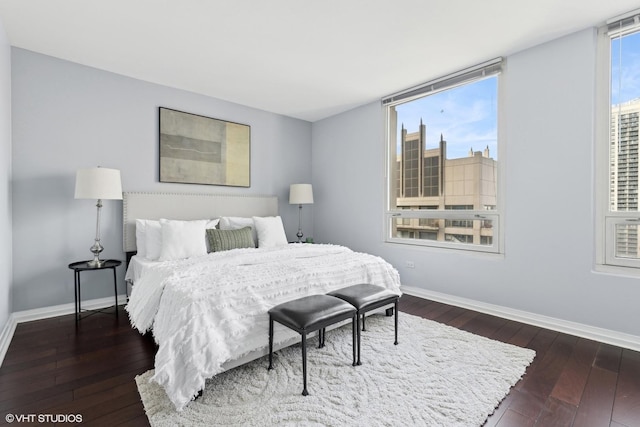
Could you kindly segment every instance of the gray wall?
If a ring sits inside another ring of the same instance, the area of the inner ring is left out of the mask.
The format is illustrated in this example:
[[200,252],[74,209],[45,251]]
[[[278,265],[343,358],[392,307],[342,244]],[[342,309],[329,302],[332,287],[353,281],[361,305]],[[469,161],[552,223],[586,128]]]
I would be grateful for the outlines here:
[[[314,123],[312,131],[313,182],[317,200],[314,206],[316,240],[338,243],[383,256],[398,268],[403,284],[492,304],[640,336],[640,281],[636,278],[594,272],[594,130],[596,41],[595,30],[589,29],[519,53],[508,57],[504,79],[505,103],[502,107],[505,121],[506,209],[503,226],[505,237],[505,256],[495,256],[383,243],[384,184],[384,111],[378,102]],[[415,269],[405,269],[405,261],[414,261]]]
[[12,310],[11,299],[11,241],[12,237],[11,220],[11,193],[10,189],[11,183],[11,50],[1,19],[0,22],[0,331],[4,327]]
[[[183,91],[129,78],[20,49],[12,48],[13,130],[13,311],[17,311],[74,302],[73,274],[66,266],[71,262],[88,258],[95,231],[96,201],[74,199],[75,172],[78,168],[102,166],[121,170],[124,191],[163,191],[226,194],[276,194],[280,201],[280,210],[289,239],[293,239],[297,230],[297,207],[288,205],[288,188],[291,183],[311,181],[311,123]],[[251,125],[251,188],[242,188],[158,183],[158,110],[159,106]],[[106,200],[104,204],[101,225],[104,257],[123,259],[122,242],[122,201]],[[83,299],[113,296],[110,272],[103,271],[84,276]],[[311,224],[312,206],[304,210],[306,224]],[[4,217],[0,215],[0,230],[4,230]],[[5,172],[1,155],[0,174]],[[124,293],[124,283],[120,280],[120,293]],[[124,268],[120,268],[120,279],[124,278]]]

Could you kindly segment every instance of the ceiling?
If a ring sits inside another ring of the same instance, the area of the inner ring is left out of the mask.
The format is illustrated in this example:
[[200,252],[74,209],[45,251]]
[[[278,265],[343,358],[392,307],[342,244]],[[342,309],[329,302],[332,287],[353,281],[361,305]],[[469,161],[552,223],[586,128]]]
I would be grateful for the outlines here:
[[505,56],[573,32],[601,24],[607,19],[640,7],[640,0],[542,0],[530,1],[498,0],[339,0],[310,1],[300,0],[102,0],[1,0],[0,17],[10,42],[14,46],[140,79],[213,97],[313,122],[454,71],[500,56]]

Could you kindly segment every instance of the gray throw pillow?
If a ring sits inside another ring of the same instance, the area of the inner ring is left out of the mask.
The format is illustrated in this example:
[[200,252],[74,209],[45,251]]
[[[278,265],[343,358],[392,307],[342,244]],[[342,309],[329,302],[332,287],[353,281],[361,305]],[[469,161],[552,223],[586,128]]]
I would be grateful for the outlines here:
[[255,243],[253,239],[251,226],[232,230],[208,229],[206,231],[206,235],[209,246],[210,252],[215,252],[229,250],[239,248],[255,248]]

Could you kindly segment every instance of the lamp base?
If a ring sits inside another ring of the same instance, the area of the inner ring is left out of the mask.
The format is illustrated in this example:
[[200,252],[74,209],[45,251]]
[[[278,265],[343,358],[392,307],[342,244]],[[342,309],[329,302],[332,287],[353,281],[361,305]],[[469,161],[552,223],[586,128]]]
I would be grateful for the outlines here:
[[95,258],[95,259],[88,261],[87,262],[88,267],[93,268],[100,268],[104,265],[105,261],[106,260],[102,260]]
[[303,234],[301,226],[301,216],[302,204],[299,204],[299,218],[298,231],[296,235],[298,238],[298,243],[302,243]]
[[99,237],[99,231],[97,231],[97,236],[93,244],[90,249],[94,256],[93,260],[87,262],[88,266],[92,268],[98,268],[103,266],[105,261],[99,259],[100,254],[103,250],[103,246],[101,245]]

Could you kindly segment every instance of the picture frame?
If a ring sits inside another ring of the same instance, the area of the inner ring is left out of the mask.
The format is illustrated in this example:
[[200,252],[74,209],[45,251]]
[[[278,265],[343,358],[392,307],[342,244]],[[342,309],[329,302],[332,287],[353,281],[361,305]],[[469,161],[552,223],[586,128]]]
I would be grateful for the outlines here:
[[159,106],[159,182],[246,187],[250,187],[250,126],[171,109]]

